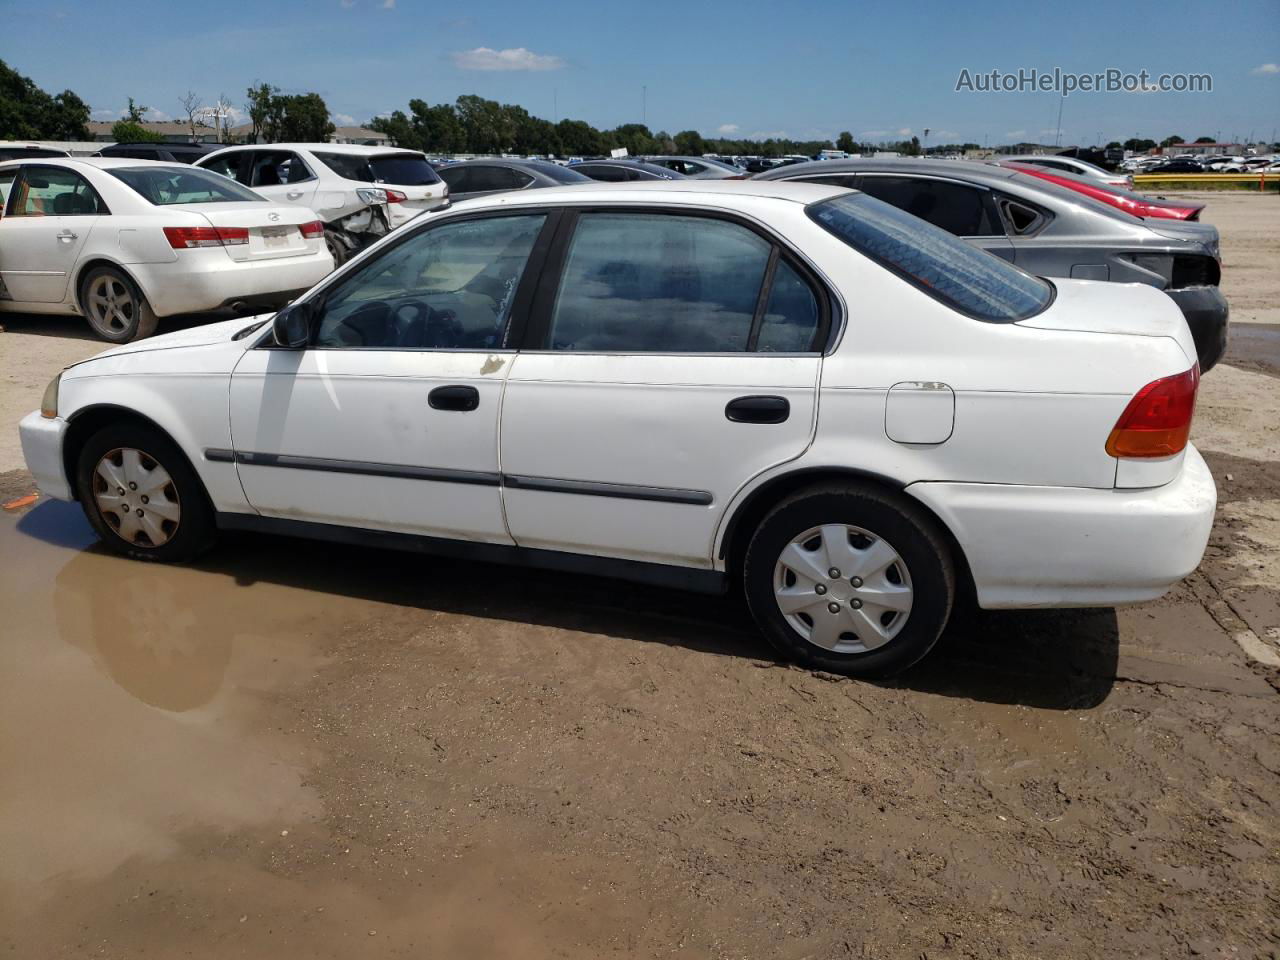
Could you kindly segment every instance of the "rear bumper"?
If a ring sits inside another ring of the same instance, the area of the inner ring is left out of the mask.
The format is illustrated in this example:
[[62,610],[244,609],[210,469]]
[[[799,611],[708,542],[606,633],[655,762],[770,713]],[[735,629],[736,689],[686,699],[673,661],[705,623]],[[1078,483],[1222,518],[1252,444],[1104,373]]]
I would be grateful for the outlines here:
[[63,441],[68,423],[61,418],[47,419],[35,410],[20,421],[19,430],[21,445],[25,461],[41,493],[50,498],[62,500],[73,500],[74,496],[64,468],[63,459]]
[[138,279],[152,308],[158,316],[213,310],[233,302],[260,303],[285,302],[293,291],[308,289],[333,270],[332,258],[323,245],[317,252],[293,257],[254,261],[233,261],[220,249],[183,251],[178,263],[147,265],[145,274],[140,267]]
[[1194,340],[1202,373],[1206,372],[1218,362],[1225,352],[1227,344],[1229,307],[1226,299],[1218,286],[1196,286],[1166,291],[1183,312]]
[[1146,489],[1097,489],[930,482],[912,484],[906,491],[930,507],[951,530],[966,557],[975,582],[979,604],[985,608],[1104,606],[1141,602],[1158,597],[1198,566],[1208,541],[1216,504],[1216,487],[1205,462],[1194,446],[1188,446],[1180,475],[1165,486]]

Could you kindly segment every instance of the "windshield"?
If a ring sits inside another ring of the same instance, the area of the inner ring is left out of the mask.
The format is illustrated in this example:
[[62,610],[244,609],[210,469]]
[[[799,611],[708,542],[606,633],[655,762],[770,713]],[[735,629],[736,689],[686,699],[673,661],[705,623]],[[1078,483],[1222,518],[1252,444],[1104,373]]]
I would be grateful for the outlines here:
[[1041,312],[1053,298],[1053,287],[1023,270],[899,209],[861,193],[842,194],[810,206],[807,212],[812,219],[851,247],[883,265],[924,292],[975,319],[992,322],[1014,322]]
[[228,178],[198,168],[163,166],[108,168],[106,172],[123,182],[154,205],[164,205],[253,201],[266,202],[264,198]]
[[315,156],[333,171],[343,178],[362,182],[404,186],[423,186],[440,182],[439,177],[423,155],[410,152],[379,154],[371,156],[321,152],[316,152]]

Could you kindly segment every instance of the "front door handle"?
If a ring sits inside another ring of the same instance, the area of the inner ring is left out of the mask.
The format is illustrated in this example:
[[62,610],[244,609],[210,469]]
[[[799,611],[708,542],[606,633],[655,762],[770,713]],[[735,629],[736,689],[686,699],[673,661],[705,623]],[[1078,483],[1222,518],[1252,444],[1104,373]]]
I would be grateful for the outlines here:
[[439,410],[447,410],[467,412],[477,409],[479,405],[479,393],[475,387],[464,385],[449,385],[433,388],[428,395],[428,401],[431,408]]
[[56,235],[58,240],[72,240],[77,239],[78,235],[74,232],[68,229],[64,229]]
[[774,424],[785,422],[789,418],[790,408],[789,402],[785,397],[762,395],[754,395],[735,398],[725,406],[725,417],[731,421],[741,423]]

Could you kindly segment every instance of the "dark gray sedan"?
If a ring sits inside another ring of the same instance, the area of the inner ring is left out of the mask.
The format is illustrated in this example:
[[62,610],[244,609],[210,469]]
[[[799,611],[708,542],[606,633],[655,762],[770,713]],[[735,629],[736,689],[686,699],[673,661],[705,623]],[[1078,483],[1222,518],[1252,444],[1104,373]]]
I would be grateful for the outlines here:
[[1146,283],[1163,290],[1181,307],[1195,341],[1202,373],[1213,367],[1225,352],[1229,306],[1219,287],[1221,268],[1218,230],[1210,224],[1136,217],[1063,187],[1007,167],[980,162],[869,158],[813,162],[779,168],[756,176],[757,180],[792,180],[825,183],[855,188],[930,222],[1040,276]]
[[574,164],[569,168],[595,181],[610,182],[665,181],[685,179],[684,175],[657,165],[631,159],[612,159],[590,160]]
[[455,202],[500,192],[591,182],[588,178],[570,168],[546,161],[509,158],[480,158],[447,164],[436,171],[449,187],[450,199]]
[[687,177],[697,179],[746,179],[745,171],[733,165],[720,160],[702,157],[678,156],[650,156],[642,158],[647,163],[663,167]]

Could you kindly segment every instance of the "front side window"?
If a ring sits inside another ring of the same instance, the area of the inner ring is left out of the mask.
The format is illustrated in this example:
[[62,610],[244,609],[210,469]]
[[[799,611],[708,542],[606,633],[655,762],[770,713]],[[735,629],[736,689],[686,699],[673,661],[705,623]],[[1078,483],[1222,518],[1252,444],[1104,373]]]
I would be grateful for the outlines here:
[[924,223],[897,208],[860,192],[837,196],[810,206],[807,211],[812,219],[849,246],[882,265],[932,297],[976,319],[994,322],[1013,322],[1040,313],[1052,300],[1053,288],[1047,283],[933,225]]
[[408,239],[362,267],[326,296],[315,345],[328,348],[437,349],[492,349],[500,346],[520,280],[546,216],[540,214],[482,218],[441,224]]
[[992,236],[1000,233],[990,218],[983,191],[963,184],[917,177],[876,176],[866,175],[861,178],[859,186],[866,193],[909,213],[957,236]]
[[22,179],[18,181],[10,217],[81,216],[108,214],[109,210],[84,178],[70,170],[48,167],[24,168]]
[[748,228],[718,219],[662,214],[588,213],[581,215],[569,247],[551,320],[550,345],[555,350],[601,352],[732,352],[748,350],[761,287],[773,246]]
[[199,168],[164,166],[110,168],[107,172],[123,182],[154,205],[195,204],[250,201],[265,202],[264,198],[235,182]]

